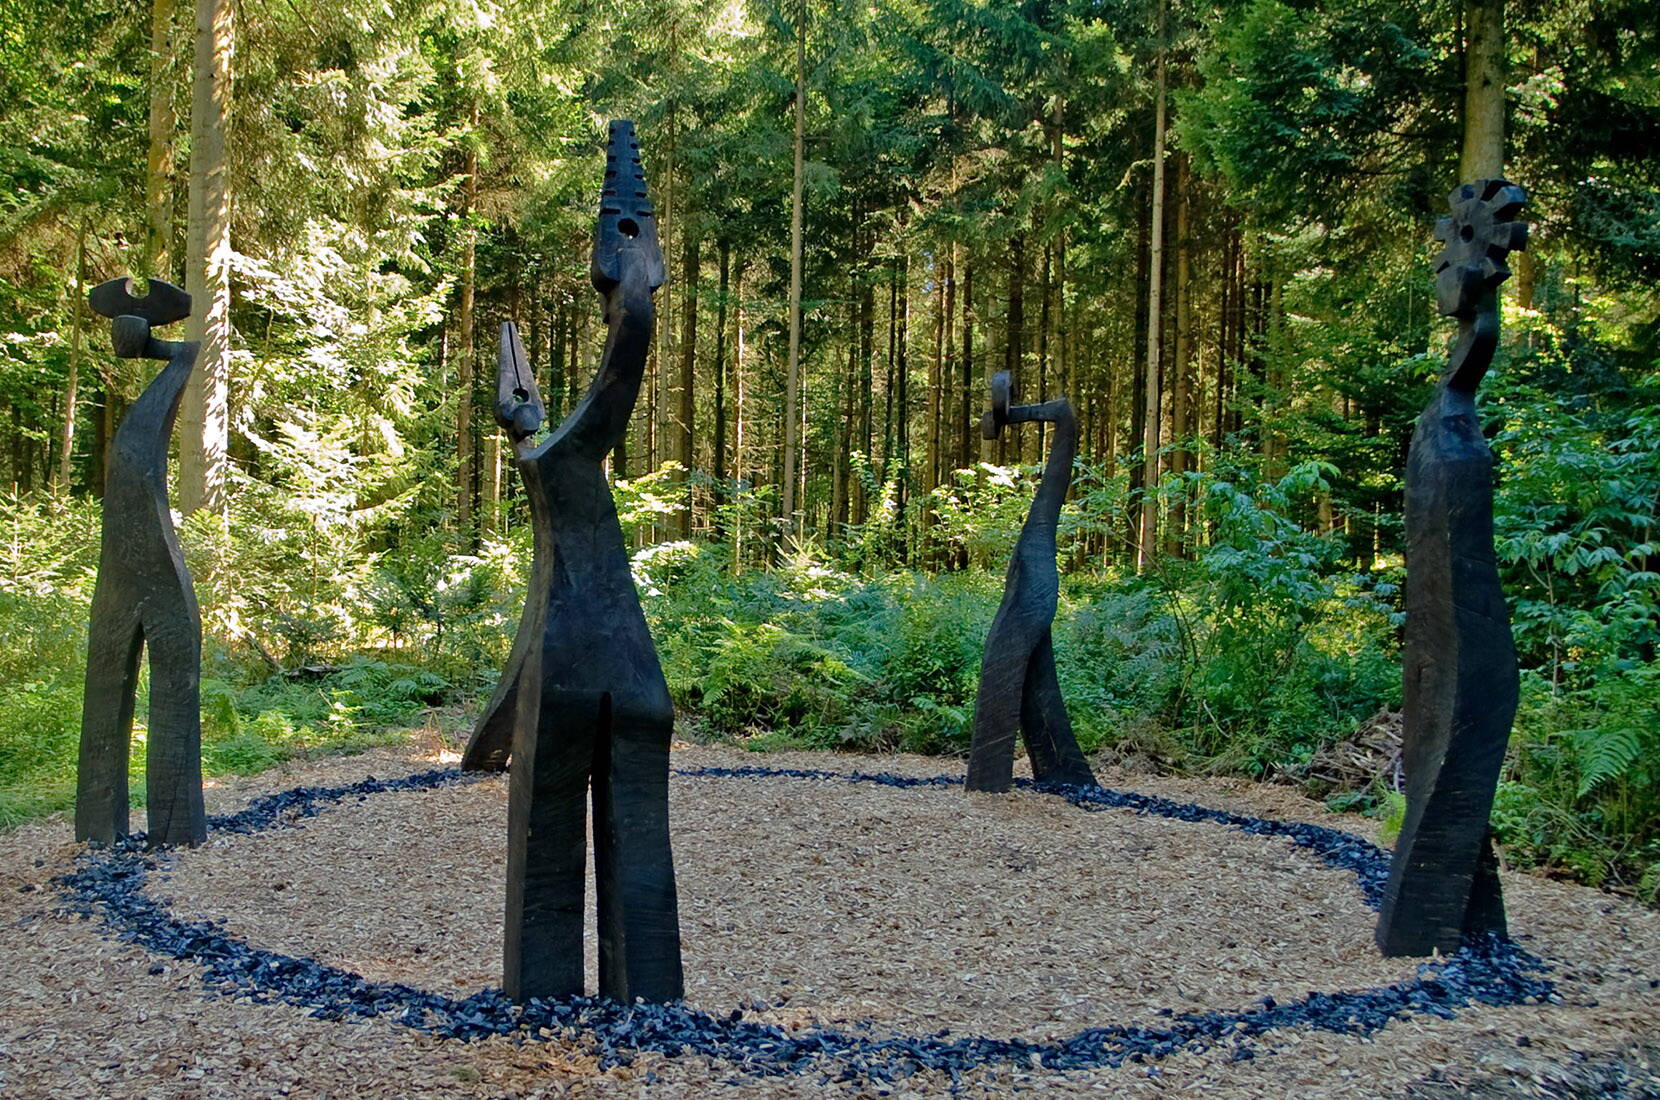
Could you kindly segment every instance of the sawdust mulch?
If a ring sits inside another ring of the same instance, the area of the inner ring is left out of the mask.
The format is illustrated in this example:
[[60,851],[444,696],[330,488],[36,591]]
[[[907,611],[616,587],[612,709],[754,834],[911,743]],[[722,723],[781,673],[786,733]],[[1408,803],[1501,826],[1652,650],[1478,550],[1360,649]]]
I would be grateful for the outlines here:
[[[1381,960],[1370,942],[1373,918],[1350,874],[1325,867],[1280,839],[1121,811],[1091,813],[1034,792],[975,797],[953,788],[900,789],[826,779],[675,777],[671,791],[689,1005],[790,1027],[867,1025],[875,1032],[1057,1039],[1095,1025],[1158,1021],[1160,1010],[1240,1009],[1259,999],[1387,985],[1413,977],[1417,960]],[[0,961],[7,978],[0,1024],[0,1094],[8,1096],[906,1096],[948,1091],[952,1082],[928,1072],[898,1083],[748,1076],[732,1064],[650,1055],[604,1071],[583,1042],[445,1041],[384,1020],[329,1023],[294,1007],[204,996],[195,964],[155,958],[66,913],[51,880],[72,866],[68,824],[55,818],[0,836]],[[961,1091],[1253,1096],[1603,1095],[1614,1086],[1660,1096],[1660,914],[1593,891],[1512,874],[1505,881],[1514,933],[1553,967],[1562,1003],[1462,1009],[1455,1020],[1413,1016],[1366,1037],[1285,1030],[1262,1039],[1254,1061],[1227,1062],[1227,1051],[1181,1052],[1155,1063],[1065,1073],[996,1065],[964,1076]],[[392,981],[459,996],[499,981],[506,781],[494,777],[474,784],[373,796],[255,836],[216,836],[152,874],[148,890],[182,918],[216,917],[248,942]],[[1322,824],[1376,839],[1370,821],[1334,814],[1282,787],[1103,774],[1102,783],[1242,813]],[[388,748],[361,756],[298,764],[210,789],[210,812],[232,811],[258,793],[431,768],[434,755]],[[687,746],[674,754],[677,769],[761,765],[926,776],[956,771],[956,762],[914,757],[835,757]]]

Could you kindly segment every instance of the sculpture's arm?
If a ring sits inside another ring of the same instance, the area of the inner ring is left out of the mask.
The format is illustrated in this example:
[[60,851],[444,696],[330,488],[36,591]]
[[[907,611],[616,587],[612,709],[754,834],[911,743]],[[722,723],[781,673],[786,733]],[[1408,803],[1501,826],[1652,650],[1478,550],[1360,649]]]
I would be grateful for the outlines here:
[[1075,413],[1067,399],[1060,398],[1036,404],[1012,405],[1012,377],[1007,371],[995,373],[991,383],[991,406],[982,417],[982,436],[987,439],[996,439],[1008,423],[1045,422],[1054,424],[1051,448],[1028,521],[1029,527],[1034,521],[1054,527],[1070,484],[1077,443],[1077,423]]
[[1070,402],[1065,397],[1038,404],[1010,407],[1008,416],[1011,423],[1040,421],[1053,424],[1052,442],[1038,490],[1029,514],[1031,519],[1050,524],[1056,524],[1072,479],[1072,471],[1076,453],[1077,421]]
[[498,423],[509,435],[521,457],[533,448],[532,437],[546,420],[546,409],[537,387],[514,322],[506,321],[501,324],[499,345],[497,394],[495,412]]
[[608,332],[598,371],[585,396],[550,439],[546,446],[572,448],[599,461],[622,440],[641,386],[654,324],[654,309],[649,288],[640,265],[631,265],[620,282],[605,297]]

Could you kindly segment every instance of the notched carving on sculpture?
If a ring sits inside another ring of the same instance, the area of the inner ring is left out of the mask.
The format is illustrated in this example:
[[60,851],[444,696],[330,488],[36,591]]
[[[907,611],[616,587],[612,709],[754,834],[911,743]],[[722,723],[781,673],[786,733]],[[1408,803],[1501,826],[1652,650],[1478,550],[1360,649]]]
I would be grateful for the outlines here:
[[653,328],[652,293],[663,283],[663,264],[632,123],[611,123],[607,167],[591,267],[593,285],[604,296],[608,335],[597,375],[582,401],[544,442],[534,440],[546,415],[513,324],[503,324],[496,416],[513,440],[534,524],[535,553],[527,603],[503,682],[474,731],[463,761],[466,767],[500,769],[511,759],[504,989],[517,1000],[583,993],[583,923],[588,799],[592,797],[601,994],[620,1000],[671,1000],[683,995],[676,894],[668,822],[668,774],[673,715],[669,694],[640,604],[603,463],[623,436],[638,394]]
[[146,779],[149,845],[199,844],[207,835],[201,779],[199,694],[201,639],[198,606],[172,521],[166,486],[168,444],[179,405],[199,350],[198,343],[157,340],[151,330],[189,317],[191,298],[178,288],[152,278],[144,298],[133,297],[131,280],[119,279],[101,284],[89,293],[91,308],[110,319],[113,349],[118,357],[162,359],[166,364],[128,411],[114,437],[104,494],[100,562],[91,613],[75,814],[76,838],[109,844],[128,831],[128,762],[140,656],[148,649],[150,671]]
[[1502,179],[1463,184],[1448,197],[1452,215],[1439,221],[1435,236],[1446,244],[1437,261],[1437,298],[1441,313],[1457,318],[1459,328],[1438,390],[1418,420],[1404,478],[1407,571],[1404,664],[1404,755],[1407,809],[1393,859],[1375,939],[1385,955],[1421,955],[1455,950],[1466,937],[1507,931],[1489,824],[1490,811],[1517,702],[1518,677],[1509,618],[1493,551],[1492,455],[1476,417],[1475,393],[1493,358],[1499,331],[1498,287],[1508,276],[1507,255],[1526,246],[1526,225],[1512,220],[1526,202],[1524,191]]
[[1077,744],[1057,681],[1051,630],[1058,600],[1057,522],[1071,479],[1076,449],[1077,421],[1065,397],[1032,405],[1011,405],[1011,381],[1007,371],[993,377],[991,388],[992,405],[982,419],[982,435],[994,440],[1007,425],[1034,421],[1052,423],[1052,443],[1040,484],[1007,571],[1004,594],[986,640],[977,695],[966,785],[969,790],[1003,792],[1011,787],[1016,730],[1025,743],[1035,778],[1040,781],[1093,786],[1096,781]]

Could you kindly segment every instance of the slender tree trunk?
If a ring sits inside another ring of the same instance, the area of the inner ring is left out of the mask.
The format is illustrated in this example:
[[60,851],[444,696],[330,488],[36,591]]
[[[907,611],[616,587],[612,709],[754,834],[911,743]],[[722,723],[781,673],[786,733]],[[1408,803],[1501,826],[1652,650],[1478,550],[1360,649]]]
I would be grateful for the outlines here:
[[176,56],[174,30],[175,0],[151,0],[149,109],[148,114],[148,146],[146,170],[146,225],[139,274],[172,279],[173,221],[173,174],[175,117],[172,72]]
[[[1122,546],[1133,563],[1139,538],[1140,508],[1144,483],[1144,463],[1134,458],[1140,453],[1145,432],[1146,388],[1147,377],[1145,369],[1152,328],[1149,296],[1137,294],[1135,315],[1131,336],[1132,352],[1128,364],[1127,379],[1121,375],[1117,360],[1109,361],[1111,398],[1108,430],[1112,436],[1111,448],[1127,465],[1129,497],[1123,533],[1115,541],[1115,549]],[[1151,286],[1151,258],[1152,184],[1150,178],[1138,190],[1137,209],[1136,286]],[[1120,420],[1128,422],[1128,434],[1120,440]]]
[[726,332],[730,271],[730,242],[723,236],[718,243],[718,277],[714,393],[714,419],[712,469],[716,505],[724,503],[728,467],[727,463],[726,396],[728,370],[726,360]]
[[[1053,345],[1051,330],[1053,319],[1052,290],[1051,286],[1053,253],[1053,245],[1046,245],[1043,251],[1040,273],[1040,300],[1037,339],[1037,386],[1033,398],[1040,402],[1046,399],[1049,391],[1050,361]],[[1044,453],[1044,440],[1046,423],[1039,421],[1035,432],[1036,446],[1032,462],[1040,461]]]
[[973,260],[965,254],[962,266],[963,274],[961,297],[962,335],[961,342],[960,441],[958,464],[960,468],[971,469],[975,467],[977,456],[974,427],[978,423],[974,413],[975,387],[973,341]]
[[[860,447],[867,469],[874,467],[872,428],[872,415],[874,295],[868,269],[862,269],[859,288],[860,331],[859,433]],[[862,526],[868,519],[869,507],[868,492],[866,486],[868,475],[861,477],[855,489],[854,504],[854,522]]]
[[840,402],[841,412],[834,430],[834,448],[831,456],[832,478],[832,497],[826,532],[828,538],[839,538],[844,534],[849,515],[850,471],[858,361],[857,336],[857,297],[853,283],[854,277],[850,274],[847,298],[847,347],[846,370],[840,381],[841,398]]
[[[936,305],[933,330],[933,352],[929,364],[926,421],[926,452],[922,486],[925,493],[931,492],[941,484],[944,461],[941,452],[942,418],[942,386],[946,377],[947,305],[950,293],[948,260],[942,265],[936,260]],[[926,509],[922,518],[923,527],[929,526],[932,509]]]
[[956,376],[957,335],[955,330],[957,303],[956,268],[957,246],[953,244],[946,252],[944,283],[944,345],[939,384],[940,450],[940,482],[948,483],[955,464],[952,460],[951,431],[951,420],[954,414],[950,397]]
[[882,451],[881,480],[885,487],[897,467],[894,457],[894,439],[895,371],[897,336],[898,283],[896,269],[890,269],[889,290],[889,307],[887,317],[887,352],[885,362],[883,443]]
[[1504,170],[1506,63],[1503,0],[1463,0],[1466,30],[1464,128],[1460,172],[1462,181],[1469,182],[1479,178],[1501,178]]
[[[1179,480],[1192,463],[1188,440],[1193,431],[1191,310],[1190,201],[1191,175],[1186,154],[1177,159],[1177,204],[1175,224],[1174,321],[1173,389],[1171,407],[1172,441],[1175,445],[1170,457],[1171,472]],[[1184,553],[1187,517],[1187,490],[1179,483],[1174,487],[1167,527],[1166,550],[1174,557]]]
[[1150,242],[1145,410],[1143,416],[1143,454],[1142,495],[1137,553],[1137,572],[1143,572],[1150,567],[1156,550],[1159,468],[1162,348],[1164,215],[1166,95],[1166,48],[1163,42],[1166,14],[1165,3],[1161,0],[1159,12],[1159,55],[1156,72],[1156,95]]
[[[1007,301],[1005,363],[1018,400],[1030,400],[1024,375],[1025,329],[1024,300],[1025,262],[1024,235],[1016,234],[1011,242],[1009,259]],[[998,459],[1000,464],[1020,459],[1022,437],[1031,441],[1036,433],[1028,432],[1017,434],[1006,432],[998,436]]]
[[[476,285],[476,231],[471,217],[477,203],[477,181],[478,161],[476,145],[470,135],[462,184],[460,241],[462,250],[459,274],[459,293],[455,358],[457,366],[457,440],[456,527],[459,540],[463,546],[472,546],[474,535],[475,443],[472,420],[475,381],[474,358],[474,320]],[[480,110],[475,102],[469,116],[472,132],[476,136]]]
[[687,216],[683,230],[682,303],[683,317],[681,357],[678,387],[677,457],[685,468],[683,509],[679,522],[679,531],[682,538],[690,538],[694,526],[693,503],[693,484],[689,472],[695,468],[694,440],[695,422],[695,359],[696,355],[698,303],[697,284],[701,268],[700,236]]
[[[899,284],[899,307],[896,368],[898,391],[896,415],[897,445],[899,459],[897,491],[897,507],[902,520],[905,515],[910,477],[909,417],[910,413],[908,385],[908,335],[910,296],[909,255],[901,257],[895,269],[895,277]],[[901,561],[909,561],[909,524],[901,524],[906,533],[902,540],[899,554]]]
[[804,167],[807,9],[806,0],[798,0],[796,27],[796,80],[794,110],[793,171],[791,206],[791,272],[789,296],[789,343],[784,416],[783,491],[782,495],[783,529],[786,536],[794,534],[797,522],[796,475],[799,442],[797,425],[801,367],[800,358],[802,316]]
[[71,334],[59,451],[55,482],[55,493],[66,496],[70,489],[77,396],[80,369],[84,351],[84,318],[87,305],[85,298],[87,224],[83,217],[77,233],[75,277],[70,296]]
[[187,329],[188,337],[202,342],[198,360],[184,395],[180,418],[179,508],[186,514],[205,508],[218,511],[224,508],[228,434],[228,394],[230,338],[230,201],[225,141],[231,108],[231,72],[234,36],[231,0],[196,0],[196,39],[192,104],[186,289],[192,295],[193,311]]
[[[753,493],[754,487],[749,478],[749,442],[750,422],[746,400],[748,392],[745,366],[746,334],[743,291],[744,264],[740,261],[734,280],[734,382],[736,390],[736,401],[734,431],[734,477],[740,493]],[[734,570],[741,570],[745,563],[743,518],[750,510],[746,507],[738,510],[733,533],[734,545],[733,554]]]

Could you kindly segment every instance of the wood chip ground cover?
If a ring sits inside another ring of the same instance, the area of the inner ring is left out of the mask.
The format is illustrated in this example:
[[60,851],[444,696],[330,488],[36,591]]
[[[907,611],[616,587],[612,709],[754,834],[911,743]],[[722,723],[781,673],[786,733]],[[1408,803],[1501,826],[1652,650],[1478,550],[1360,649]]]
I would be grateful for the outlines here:
[[[1325,866],[1281,839],[1116,810],[1088,813],[1049,795],[968,796],[953,787],[900,788],[827,780],[677,776],[672,791],[689,1006],[801,1032],[816,1027],[921,1036],[941,1031],[1048,1042],[1096,1025],[1167,1022],[1168,1012],[1239,1011],[1268,996],[1283,1004],[1312,992],[1366,989],[1412,980],[1417,961],[1378,959],[1370,941],[1372,917],[1351,874]],[[449,1042],[385,1020],[326,1022],[288,1005],[204,997],[197,964],[153,957],[66,913],[50,881],[73,865],[66,823],[57,819],[0,836],[0,954],[13,980],[0,1033],[0,1093],[7,1095],[922,1095],[953,1088],[949,1075],[926,1072],[895,1082],[750,1075],[728,1061],[649,1055],[605,1069],[590,1040]],[[1603,1095],[1613,1081],[1633,1095],[1660,1094],[1651,1057],[1659,1042],[1660,917],[1592,891],[1509,875],[1512,922],[1526,948],[1552,962],[1561,1003],[1462,1008],[1452,1020],[1413,1015],[1365,1037],[1281,1028],[1257,1039],[1247,1062],[1226,1042],[1152,1061],[1064,1074],[1005,1061],[957,1076],[964,1093],[1030,1090],[1236,1095],[1451,1095],[1487,1089],[1494,1095]],[[505,781],[374,795],[256,835],[215,835],[205,847],[164,860],[145,887],[179,918],[214,918],[251,944],[459,998],[498,981]],[[1106,775],[1103,783],[1221,809],[1366,833],[1369,822],[1333,815],[1283,789]],[[433,762],[389,751],[298,766],[209,791],[214,812],[238,809],[254,795],[307,783],[336,784],[430,768]],[[754,766],[937,776],[953,767],[940,759],[765,755],[690,746],[674,754],[679,770]]]

